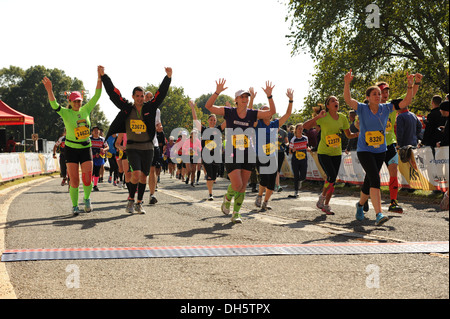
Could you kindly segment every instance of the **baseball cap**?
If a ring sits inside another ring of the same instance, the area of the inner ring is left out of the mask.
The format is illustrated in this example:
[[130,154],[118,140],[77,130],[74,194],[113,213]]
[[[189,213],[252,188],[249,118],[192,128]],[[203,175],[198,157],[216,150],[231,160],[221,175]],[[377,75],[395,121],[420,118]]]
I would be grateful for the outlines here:
[[382,92],[385,88],[390,89],[388,84],[383,83],[377,86],[379,87]]
[[248,90],[238,90],[235,94],[235,98],[236,98],[244,94],[248,94],[250,97],[250,92],[249,94]]
[[72,91],[69,97],[70,102],[71,101],[75,101],[78,100],[82,101],[83,100],[82,97],[81,93],[77,91]]

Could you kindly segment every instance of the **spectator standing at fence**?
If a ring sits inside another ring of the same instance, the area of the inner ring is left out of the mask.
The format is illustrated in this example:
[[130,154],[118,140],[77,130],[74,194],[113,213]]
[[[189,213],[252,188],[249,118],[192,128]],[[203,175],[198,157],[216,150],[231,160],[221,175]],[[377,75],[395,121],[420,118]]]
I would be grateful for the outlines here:
[[431,100],[431,109],[430,113],[426,116],[426,123],[423,140],[422,139],[422,144],[426,146],[430,146],[432,150],[434,156],[436,144],[438,142],[442,139],[442,135],[443,133],[440,128],[441,126],[445,126],[446,119],[442,115],[440,111],[440,106],[442,99],[440,95],[435,95]]
[[436,145],[438,147],[445,146],[449,146],[449,125],[448,121],[449,115],[449,101],[447,100],[440,104],[440,111],[442,115],[446,120],[444,127],[441,127],[442,132],[443,130],[443,134],[441,140],[442,141],[437,142]]
[[418,137],[421,132],[422,124],[415,114],[409,111],[408,106],[404,109],[398,111],[399,113],[396,120],[396,122],[397,149],[402,147],[409,146],[417,147],[419,141]]
[[[351,133],[357,133],[360,131],[359,130],[356,125],[356,112],[353,110],[352,109],[349,113],[349,118],[350,128],[349,128]],[[345,152],[347,153],[351,151],[355,151],[357,148],[357,140],[356,138],[354,139],[348,139],[347,148],[346,146]]]
[[361,103],[351,98],[350,84],[353,79],[352,69],[344,77],[344,95],[345,101],[350,107],[356,111],[359,118],[360,133],[357,146],[357,156],[366,174],[364,180],[360,195],[360,200],[356,204],[356,219],[362,221],[364,218],[364,212],[363,207],[370,197],[371,201],[376,213],[376,225],[383,225],[389,218],[382,214],[380,184],[380,171],[386,155],[386,132],[389,116],[394,109],[404,108],[410,104],[413,96],[414,79],[414,75],[407,75],[407,93],[405,97],[402,101],[395,101],[395,103],[380,103],[382,91],[379,86],[375,86],[369,87],[366,91],[366,98],[369,103]]
[[64,129],[63,133],[55,144],[53,150],[53,158],[57,159],[56,158],[56,151],[59,147],[59,151],[60,157],[59,155],[60,172],[60,176],[63,178],[61,182],[61,186],[65,185],[67,181],[67,172],[65,156],[65,146],[66,134],[66,130]]
[[14,152],[16,151],[15,148],[19,143],[18,143],[15,141],[13,136],[10,136],[6,143],[5,151],[8,152]]
[[304,123],[304,128],[309,129],[317,124],[321,127],[321,135],[318,147],[318,158],[321,166],[327,177],[323,187],[322,192],[319,196],[316,206],[328,215],[335,215],[329,204],[330,200],[334,191],[334,187],[340,167],[342,155],[342,141],[339,135],[342,129],[348,139],[358,138],[359,133],[351,133],[349,129],[350,126],[347,118],[343,113],[339,112],[339,100],[334,96],[329,96],[325,102],[325,110],[321,110],[319,114]]

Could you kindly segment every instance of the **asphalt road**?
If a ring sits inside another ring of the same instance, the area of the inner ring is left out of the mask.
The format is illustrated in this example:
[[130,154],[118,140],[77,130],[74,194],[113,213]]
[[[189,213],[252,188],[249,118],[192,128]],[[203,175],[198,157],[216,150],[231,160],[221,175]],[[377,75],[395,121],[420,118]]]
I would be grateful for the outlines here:
[[[205,245],[357,243],[366,242],[416,242],[449,240],[449,211],[439,211],[438,204],[402,202],[405,214],[388,213],[390,220],[382,226],[375,226],[375,213],[370,209],[366,220],[359,222],[354,219],[356,196],[335,195],[331,203],[337,215],[327,217],[315,207],[318,190],[302,190],[298,199],[288,199],[289,190],[274,194],[271,202],[272,210],[260,213],[254,205],[255,195],[248,190],[242,209],[244,224],[232,224],[229,217],[221,213],[220,204],[229,181],[219,178],[214,187],[215,201],[206,201],[207,189],[202,173],[200,184],[194,188],[166,175],[161,175],[156,206],[145,205],[146,215],[125,214],[127,191],[105,183],[99,184],[100,191],[91,193],[94,212],[73,217],[70,212],[70,200],[66,187],[60,187],[60,178],[50,177],[15,189],[0,196],[0,204],[6,216],[0,227],[6,235],[3,249],[107,247],[139,247]],[[41,299],[54,298],[73,299],[86,298],[219,299],[273,299],[331,299],[377,298],[400,299],[408,298],[449,299],[449,254],[418,254],[256,256],[78,260],[7,262],[0,263],[6,269],[10,285],[18,299],[37,298]],[[148,203],[148,190],[143,199]],[[386,212],[388,203],[382,204]]]

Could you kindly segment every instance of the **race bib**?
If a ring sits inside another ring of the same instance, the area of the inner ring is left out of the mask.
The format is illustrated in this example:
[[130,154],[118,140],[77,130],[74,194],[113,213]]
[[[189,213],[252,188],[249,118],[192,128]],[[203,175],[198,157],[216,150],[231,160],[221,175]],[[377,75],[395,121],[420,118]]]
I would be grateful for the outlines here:
[[146,132],[147,128],[145,124],[142,120],[130,120],[130,128],[132,132],[136,134],[140,134],[144,132]]
[[368,146],[372,146],[372,147],[376,148],[380,147],[380,145],[384,144],[384,132],[382,131],[367,131],[365,135],[365,140]]
[[341,146],[341,138],[336,134],[330,134],[332,135],[327,135],[325,139],[326,143],[328,147],[336,148]]
[[263,145],[263,149],[265,154],[268,155],[269,155],[275,152],[276,150],[277,152],[277,145],[276,147],[275,143],[270,143]]
[[74,129],[74,132],[76,139],[81,140],[83,140],[89,137],[90,133],[89,128],[86,126],[82,126]]
[[390,120],[388,120],[386,127],[386,132],[390,132],[392,129],[392,124]]
[[212,150],[216,148],[217,146],[217,145],[214,140],[206,140],[205,143],[205,147],[209,150],[211,151]]
[[245,149],[249,147],[249,140],[247,136],[243,134],[239,134],[241,135],[233,135],[232,139],[232,143],[235,149]]
[[295,155],[298,160],[302,160],[306,158],[306,156],[305,152],[301,151],[296,151]]

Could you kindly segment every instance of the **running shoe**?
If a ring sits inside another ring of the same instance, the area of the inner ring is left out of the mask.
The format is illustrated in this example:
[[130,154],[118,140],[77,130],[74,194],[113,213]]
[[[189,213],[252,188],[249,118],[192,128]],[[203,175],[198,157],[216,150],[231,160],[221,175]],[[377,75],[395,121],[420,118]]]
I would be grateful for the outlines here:
[[149,204],[153,205],[157,203],[158,202],[155,196],[154,195],[150,195]]
[[381,226],[382,225],[387,221],[390,219],[388,217],[383,215],[382,213],[378,213],[376,216],[376,223],[375,223],[377,226]]
[[388,211],[398,213],[403,213],[403,209],[400,205],[399,207],[397,200],[391,200],[391,203],[388,209]]
[[273,208],[267,204],[269,203],[265,201],[264,201],[261,206],[261,210],[270,210]]
[[262,196],[258,195],[257,194],[255,201],[255,206],[257,207],[261,207],[262,200]]
[[112,176],[109,176],[108,181],[108,183],[112,183]]
[[360,221],[364,220],[364,213],[363,206],[359,205],[359,202],[357,202],[356,205],[356,219]]
[[142,202],[138,202],[134,204],[134,211],[139,214],[144,214],[147,212],[143,209],[142,204]]
[[299,194],[298,196],[298,192],[296,192],[292,195],[288,195],[288,198],[298,198]]
[[134,210],[133,208],[134,206],[134,200],[130,199],[127,201],[127,205],[125,211],[127,213],[128,213],[132,214]]
[[99,191],[99,189],[97,185],[93,186],[93,191]]
[[281,192],[283,189],[281,186],[278,186],[277,192]]
[[242,223],[242,219],[240,214],[235,212],[234,212],[232,216],[231,221],[234,223]]
[[230,210],[231,200],[228,200],[226,196],[226,193],[224,196],[223,202],[221,206],[221,211],[222,209],[223,214],[228,215],[230,214]]
[[73,217],[74,216],[78,216],[80,212],[79,208],[77,207],[79,206],[76,206],[72,208]]
[[324,205],[325,195],[324,197],[321,193],[319,196],[319,198],[316,204],[316,207],[320,209],[323,209]]
[[86,213],[90,213],[92,210],[91,202],[90,199],[84,199],[84,203],[85,205],[84,210]]
[[324,208],[323,206],[322,211],[326,213],[326,215],[335,215],[335,213],[334,213],[329,205],[324,205]]
[[209,194],[208,199],[208,201],[212,201],[213,199],[213,195],[211,194]]
[[67,179],[65,178],[63,178],[61,182],[61,186],[65,186]]

